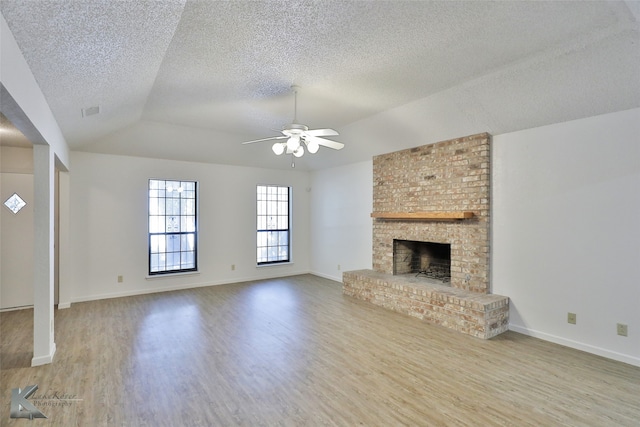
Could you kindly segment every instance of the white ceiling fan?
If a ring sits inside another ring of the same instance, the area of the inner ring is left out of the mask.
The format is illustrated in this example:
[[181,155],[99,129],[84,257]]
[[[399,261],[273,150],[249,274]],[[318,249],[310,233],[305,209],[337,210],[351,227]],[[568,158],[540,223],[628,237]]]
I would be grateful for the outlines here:
[[343,148],[345,144],[321,137],[340,135],[338,132],[332,129],[310,129],[305,125],[297,123],[297,95],[299,87],[295,85],[291,87],[294,91],[295,100],[294,109],[294,118],[292,123],[284,126],[281,131],[282,136],[276,136],[244,142],[241,144],[249,144],[266,141],[275,140],[285,140],[287,141],[273,143],[272,149],[276,155],[280,155],[284,153],[291,154],[296,157],[302,157],[304,153],[304,146],[312,155],[318,151],[320,146],[324,146],[332,149],[339,150]]

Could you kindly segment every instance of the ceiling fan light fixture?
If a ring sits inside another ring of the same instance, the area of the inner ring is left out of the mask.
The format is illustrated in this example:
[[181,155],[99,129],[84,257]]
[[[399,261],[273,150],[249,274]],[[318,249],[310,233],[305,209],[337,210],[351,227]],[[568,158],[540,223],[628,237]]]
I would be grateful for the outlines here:
[[310,129],[305,125],[297,122],[297,91],[298,87],[294,85],[292,88],[294,91],[294,117],[293,122],[282,127],[281,136],[276,136],[264,138],[244,142],[241,144],[249,144],[272,140],[282,140],[282,142],[277,142],[272,145],[272,150],[276,155],[287,154],[292,154],[292,162],[291,166],[295,168],[295,158],[303,157],[305,149],[311,154],[318,153],[320,145],[331,149],[338,150],[343,148],[344,144],[333,140],[324,138],[328,136],[336,136],[340,134],[335,130],[329,128],[317,129]]
[[308,149],[309,153],[314,154],[318,152],[319,148],[319,144],[316,142],[312,140],[311,141],[307,141],[305,140],[307,147],[307,151]]
[[287,148],[287,152],[291,152],[292,153],[296,151],[300,146],[300,137],[297,135],[292,135],[288,140],[286,144]]

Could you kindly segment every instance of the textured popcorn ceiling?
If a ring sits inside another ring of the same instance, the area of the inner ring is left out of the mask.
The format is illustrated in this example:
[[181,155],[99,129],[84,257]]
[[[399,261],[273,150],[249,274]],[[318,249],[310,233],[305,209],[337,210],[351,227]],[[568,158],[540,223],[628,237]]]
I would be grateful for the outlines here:
[[[269,136],[293,119],[292,83],[299,85],[298,120],[312,128],[330,127],[339,131],[346,148],[338,153],[323,148],[318,154],[296,160],[304,168],[319,168],[368,159],[373,155],[423,144],[448,132],[490,132],[496,134],[640,106],[640,43],[637,2],[440,1],[332,1],[253,2],[193,1],[45,1],[1,0],[0,9],[50,105],[72,149],[120,154],[288,168],[288,161],[271,153],[270,143],[242,146],[241,141]],[[83,118],[80,109],[99,105],[101,114]]]

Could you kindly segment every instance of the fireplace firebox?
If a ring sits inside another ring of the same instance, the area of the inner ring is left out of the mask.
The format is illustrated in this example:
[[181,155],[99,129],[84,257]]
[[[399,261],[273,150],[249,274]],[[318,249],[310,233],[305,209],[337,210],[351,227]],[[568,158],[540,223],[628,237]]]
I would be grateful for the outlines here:
[[393,275],[406,275],[410,274],[420,277],[430,278],[441,282],[449,286],[451,279],[451,245],[444,243],[403,240],[393,240]]

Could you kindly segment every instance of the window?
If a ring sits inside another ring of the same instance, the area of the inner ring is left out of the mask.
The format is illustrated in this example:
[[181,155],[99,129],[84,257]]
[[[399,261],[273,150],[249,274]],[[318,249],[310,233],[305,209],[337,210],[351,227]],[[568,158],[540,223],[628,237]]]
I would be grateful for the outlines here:
[[258,185],[257,188],[257,264],[260,265],[286,262],[290,262],[290,223],[289,219],[290,205],[290,187]]
[[17,214],[25,205],[26,207],[26,202],[16,193],[15,192],[12,196],[7,199],[4,203],[5,206],[9,209],[15,214]]
[[152,178],[149,182],[149,275],[153,275],[193,271],[197,271],[197,183],[192,181],[156,180]]

